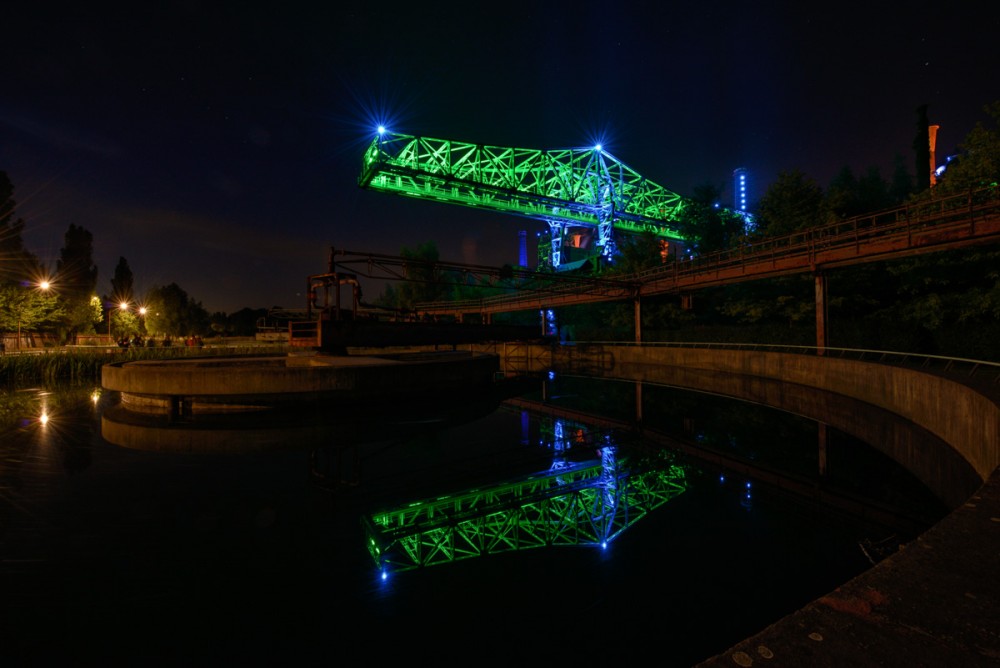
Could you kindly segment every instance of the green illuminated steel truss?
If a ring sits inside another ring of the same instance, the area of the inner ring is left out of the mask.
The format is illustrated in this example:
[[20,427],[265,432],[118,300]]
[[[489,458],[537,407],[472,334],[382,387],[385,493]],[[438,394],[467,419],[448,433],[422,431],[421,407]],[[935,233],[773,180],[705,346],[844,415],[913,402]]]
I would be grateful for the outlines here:
[[[568,226],[597,228],[597,252],[610,257],[615,251],[614,231],[636,233],[649,232],[667,240],[684,241],[675,224],[689,203],[685,198],[650,181],[599,148],[544,150],[493,146],[383,132],[375,137],[365,153],[359,185],[364,188],[502,212],[545,221],[552,231],[554,252],[558,253],[563,233]],[[554,265],[560,265],[556,254]]]
[[491,554],[549,546],[606,544],[650,512],[686,490],[687,484],[684,469],[678,465],[661,463],[654,469],[632,471],[605,450],[602,460],[575,464],[490,487],[411,503],[362,518],[366,531],[369,551],[378,568],[384,571],[403,571]]

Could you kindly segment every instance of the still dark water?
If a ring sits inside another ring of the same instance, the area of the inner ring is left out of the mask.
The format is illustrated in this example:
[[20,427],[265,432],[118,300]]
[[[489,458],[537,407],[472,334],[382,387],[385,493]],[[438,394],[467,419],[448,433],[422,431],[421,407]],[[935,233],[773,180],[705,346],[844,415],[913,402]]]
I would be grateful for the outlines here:
[[[114,414],[118,396],[89,387],[27,388],[4,393],[0,469],[0,590],[3,612],[0,662],[4,665],[329,665],[410,662],[466,665],[539,664],[654,658],[657,665],[689,666],[714,655],[857,575],[912,535],[914,528],[870,523],[728,472],[720,465],[651,444],[607,419],[627,421],[635,414],[634,391],[620,383],[570,377],[523,390],[517,398],[546,403],[540,412],[489,398],[429,397],[424,404],[309,410],[314,430],[289,415],[209,425],[177,425],[154,438],[156,425],[144,424],[125,446],[106,441],[102,413]],[[677,438],[780,470],[797,479],[818,478],[817,424],[763,407],[667,388],[644,391],[643,419]],[[450,508],[457,518],[459,497],[465,525],[495,544],[491,554],[390,572],[384,581],[368,548],[363,518],[437,499],[437,519]],[[946,510],[893,461],[842,433],[827,435],[827,483],[931,522]],[[626,490],[626,481],[664,481],[656,472],[669,471],[682,490],[661,503],[644,503],[638,486],[614,501],[619,524],[606,548],[589,543],[612,491]],[[590,497],[575,470],[613,471],[615,463],[631,471]],[[549,489],[578,491],[578,505],[570,509],[558,492],[533,493],[530,481],[557,480]],[[548,534],[572,544],[503,551],[501,536],[522,546]]]

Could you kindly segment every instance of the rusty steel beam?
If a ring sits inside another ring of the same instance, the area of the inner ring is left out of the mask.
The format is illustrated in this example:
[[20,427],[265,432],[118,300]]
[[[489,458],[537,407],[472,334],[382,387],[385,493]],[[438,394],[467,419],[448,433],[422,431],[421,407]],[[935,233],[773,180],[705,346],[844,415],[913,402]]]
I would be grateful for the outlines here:
[[[863,216],[705,257],[679,261],[609,285],[590,284],[587,291],[581,292],[568,288],[523,296],[511,295],[457,303],[444,302],[421,305],[421,312],[436,314],[472,313],[491,314],[531,309],[550,308],[666,294],[679,294],[705,288],[787,275],[839,268],[1000,242],[1000,192],[992,187],[984,191]],[[960,206],[966,199],[969,206]]]

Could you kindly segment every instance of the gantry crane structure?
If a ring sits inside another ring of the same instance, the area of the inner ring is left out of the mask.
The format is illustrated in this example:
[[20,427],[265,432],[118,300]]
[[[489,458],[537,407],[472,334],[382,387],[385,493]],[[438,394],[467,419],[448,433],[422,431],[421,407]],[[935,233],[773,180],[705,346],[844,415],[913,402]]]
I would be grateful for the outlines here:
[[649,458],[622,455],[608,434],[587,460],[575,460],[566,456],[570,449],[584,443],[588,436],[577,437],[589,429],[587,425],[555,419],[551,446],[555,456],[550,469],[473,489],[405,503],[361,517],[369,553],[382,575],[511,551],[560,546],[605,547],[626,530],[689,488],[689,467],[676,461],[672,452],[664,450]]
[[496,146],[407,135],[380,130],[365,152],[359,182],[362,188],[500,212],[544,221],[550,229],[547,258],[540,247],[540,263],[547,262],[555,272],[575,269],[596,258],[613,259],[622,235],[650,232],[660,239],[664,255],[676,252],[676,246],[685,242],[676,224],[691,201],[643,177],[600,147],[545,150]]

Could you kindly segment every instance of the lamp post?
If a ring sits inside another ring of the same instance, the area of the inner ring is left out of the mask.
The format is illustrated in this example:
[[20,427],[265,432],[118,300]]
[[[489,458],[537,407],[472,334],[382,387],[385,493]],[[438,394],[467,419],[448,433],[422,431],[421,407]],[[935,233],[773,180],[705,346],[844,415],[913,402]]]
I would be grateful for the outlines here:
[[144,306],[140,306],[137,310],[140,317],[139,330],[139,340],[144,346],[146,343],[146,338],[147,334],[145,326],[145,316],[147,312],[147,308]]
[[[23,302],[18,310],[17,335],[17,350],[21,351],[21,343],[22,321],[24,309],[27,304]],[[49,291],[50,285],[49,281],[43,279],[37,284],[37,288],[45,292]]]
[[[112,326],[113,308],[109,308],[108,313],[108,329],[109,343],[113,343],[112,332]],[[118,304],[118,309],[123,312],[128,310],[129,306],[127,302],[123,301]]]

